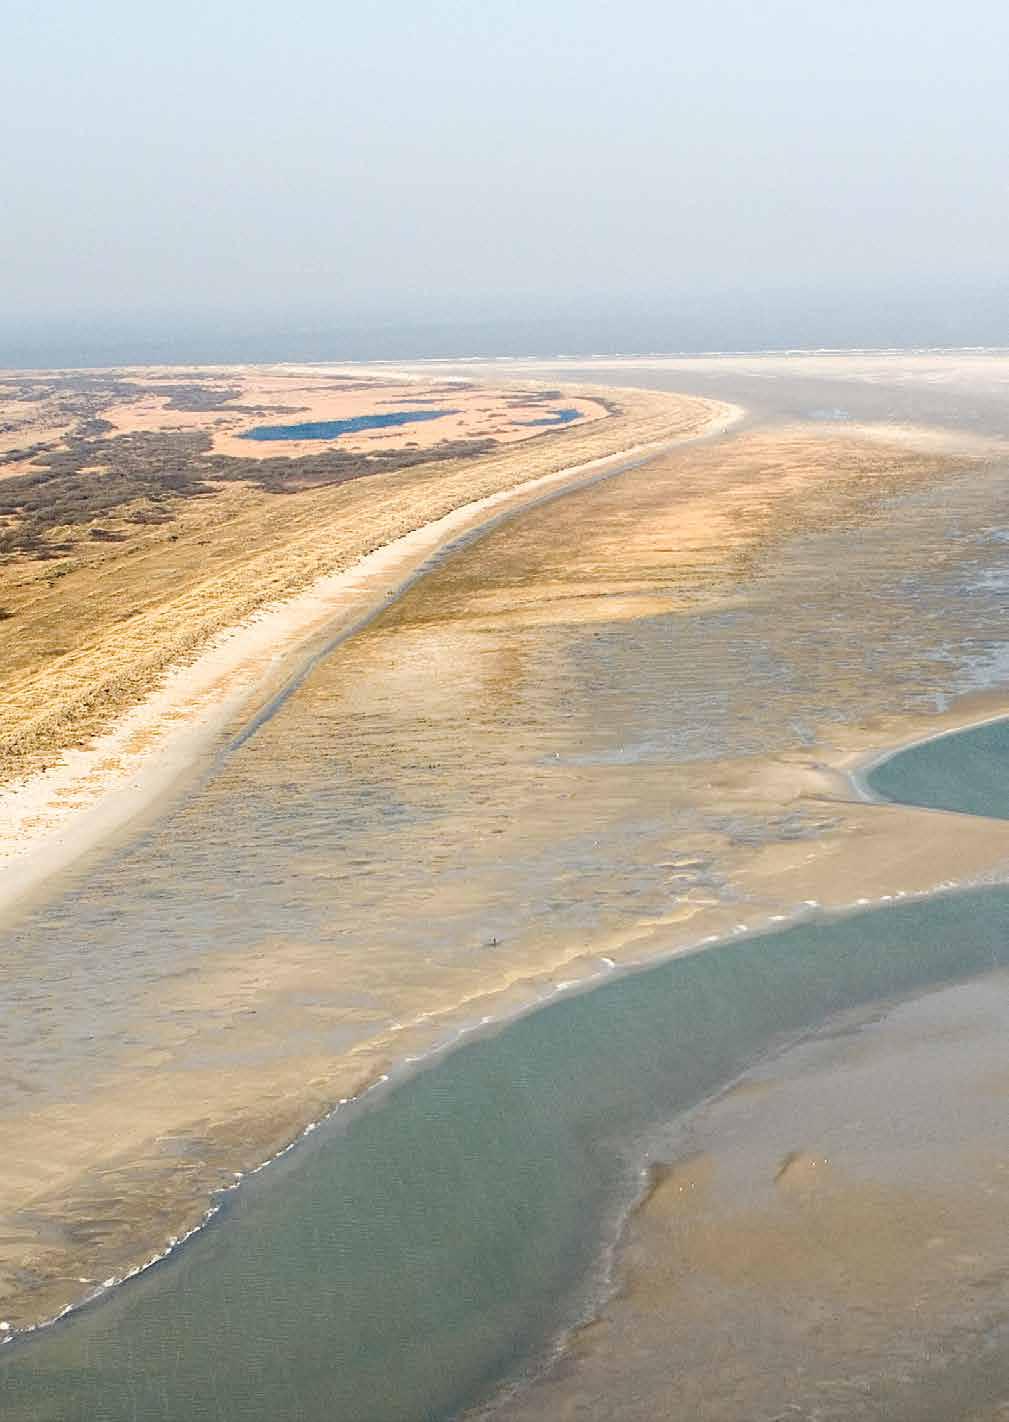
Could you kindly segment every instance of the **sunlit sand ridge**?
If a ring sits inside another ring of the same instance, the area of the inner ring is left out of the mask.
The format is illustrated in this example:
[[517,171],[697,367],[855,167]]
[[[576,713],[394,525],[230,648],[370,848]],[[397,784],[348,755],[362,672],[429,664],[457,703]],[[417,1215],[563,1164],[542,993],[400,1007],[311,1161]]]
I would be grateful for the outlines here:
[[[3,896],[23,904],[23,894],[139,811],[205,759],[229,718],[268,696],[298,669],[298,649],[313,650],[371,612],[447,543],[529,503],[604,476],[666,444],[722,427],[735,413],[720,402],[631,393],[603,419],[530,439],[527,450],[390,476],[381,474],[270,505],[258,494],[251,513],[189,528],[184,513],[161,542],[118,574],[101,563],[91,570],[111,592],[108,604],[91,605],[78,583],[90,564],[57,581],[59,597],[29,600],[26,618],[63,617],[70,605],[92,621],[66,685],[72,698],[86,686],[85,709],[110,665],[125,668],[127,699],[133,699],[172,654],[237,612],[221,581],[254,606],[308,578],[308,588],[223,636],[122,719],[92,748],[72,753],[4,795]],[[39,960],[32,955],[35,918],[11,929],[8,972],[12,1152],[6,1176],[12,1220],[9,1279],[23,1299],[0,1310],[17,1322],[47,1316],[136,1253],[183,1233],[203,1215],[208,1191],[286,1140],[341,1093],[369,1079],[374,1058],[332,1057],[334,1045],[361,1035],[352,1010],[346,1027],[324,1032],[315,1068],[301,1054],[306,1040],[292,1021],[290,1043],[301,1043],[286,1066],[275,1053],[287,1033],[273,1015],[265,1058],[254,1048],[235,1069],[177,1075],[165,1069],[190,1035],[188,997],[222,985],[218,963],[199,984],[180,983],[167,955],[154,975],[133,956],[152,946],[144,929],[124,957],[88,959],[90,1030],[73,1029],[82,985],[61,936],[42,933],[54,978],[68,985],[65,999],[39,987]],[[289,959],[276,975],[254,953],[261,931],[255,915],[233,940],[245,961],[231,964],[206,1026],[223,1026],[220,1010],[248,1023],[248,994],[258,999],[299,976]],[[26,675],[17,682],[19,696],[44,723],[61,694],[56,682]],[[114,595],[134,598],[149,592],[154,623],[144,619],[124,641]],[[75,1086],[70,1098],[55,1084],[82,1049],[94,1072],[86,1108]],[[137,1093],[125,1119],[114,1042],[142,1048],[127,1070]],[[213,1123],[197,1164],[190,1143],[179,1154],[166,1142],[201,1118],[203,1135]],[[93,1227],[72,1225],[79,1191],[82,1215],[101,1213],[106,1244],[96,1249]],[[151,1009],[162,1026],[135,1038],[125,1019]],[[111,1212],[102,1205],[113,1179],[133,1181]],[[176,863],[168,872],[181,889],[186,872]],[[153,995],[147,1010],[134,995],[141,986]],[[258,1124],[250,1131],[246,1111],[257,1101]],[[138,1167],[154,1191],[144,1203]],[[99,698],[105,720],[116,699]],[[206,559],[226,565],[206,576]],[[117,892],[105,904],[116,913]],[[22,1109],[32,1102],[30,1127]]]
[[[560,439],[526,418],[560,403],[560,392],[512,388],[481,393],[451,385],[478,429],[488,405],[495,417],[490,445],[520,438],[528,447],[502,455],[429,440],[431,461],[388,474],[350,458],[349,470],[331,462],[346,450],[310,457],[307,448],[269,463],[261,489],[256,469],[226,458],[204,482],[203,455],[156,444],[156,458],[195,459],[195,486],[165,512],[158,482],[139,486],[96,524],[36,527],[24,516],[4,535],[13,541],[0,575],[4,598],[0,627],[7,691],[0,716],[0,769],[8,783],[0,791],[0,909],[145,808],[209,747],[229,716],[282,684],[312,641],[322,646],[372,612],[446,544],[539,499],[603,476],[673,440],[701,436],[730,424],[737,412],[720,402],[628,394],[623,405],[566,392],[586,429],[568,428]],[[202,422],[204,441],[219,423],[247,430],[261,406],[231,405],[240,388],[219,387],[224,374],[194,384],[148,385],[181,392],[182,414],[165,408],[167,395],[145,398],[143,381],[126,397],[112,373],[97,404],[104,419],[163,442],[172,439],[177,421]],[[309,381],[289,372],[251,381],[247,395],[309,399],[309,412],[381,409],[413,390],[414,402],[439,398],[431,381],[402,384],[313,373]],[[100,470],[87,467],[44,495],[80,503],[105,494]],[[80,435],[67,454],[53,430],[29,428],[53,459],[80,459]],[[88,412],[95,401],[69,378],[71,408]],[[91,459],[124,435],[101,436]],[[410,451],[385,446],[379,454],[411,459]],[[143,417],[170,423],[143,430]]]
[[[240,437],[264,420],[350,414],[445,398],[443,385],[284,369],[252,375],[243,368],[185,373],[0,373],[0,413],[14,447],[0,451],[0,637],[5,693],[0,712],[0,777],[5,782],[52,763],[57,753],[82,744],[160,684],[167,668],[190,661],[216,635],[412,531],[483,498],[626,449],[697,433],[727,411],[716,404],[630,392],[623,403],[526,385],[479,392],[453,382],[458,414],[424,424],[415,440],[409,426],[322,441],[263,446]],[[543,429],[534,420],[565,404],[579,410],[579,421],[561,430]]]

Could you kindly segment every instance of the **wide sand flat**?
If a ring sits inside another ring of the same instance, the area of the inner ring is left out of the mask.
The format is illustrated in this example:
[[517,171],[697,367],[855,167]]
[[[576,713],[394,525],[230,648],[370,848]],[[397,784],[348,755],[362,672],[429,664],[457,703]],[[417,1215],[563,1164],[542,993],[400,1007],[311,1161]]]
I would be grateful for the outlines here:
[[[446,543],[539,499],[599,478],[628,459],[725,427],[735,412],[714,402],[630,394],[583,428],[530,439],[527,450],[395,473],[316,490],[300,500],[225,490],[210,519],[184,508],[168,527],[91,560],[81,555],[67,575],[44,588],[28,578],[23,601],[5,625],[12,651],[5,711],[17,747],[39,768],[2,792],[0,891],[9,905],[121,826],[197,766],[227,719],[282,684],[316,637],[329,641],[371,612]],[[189,1226],[202,1210],[208,1185],[221,1185],[241,1159],[260,1158],[333,1102],[333,1091],[352,1091],[376,1073],[380,1059],[373,1048],[353,1054],[335,1076],[329,1051],[312,1071],[299,1051],[286,1065],[179,1075],[167,1069],[193,1037],[188,1030],[166,1047],[161,1023],[173,1012],[189,1015],[172,991],[158,991],[157,1028],[124,1079],[114,1059],[87,1053],[94,1075],[85,1095],[7,1117],[13,1148],[4,1175],[11,1230],[4,1249],[15,1294],[0,1311],[18,1323],[52,1315],[97,1275]],[[215,1037],[224,1027],[220,1013],[246,1015],[249,992],[257,1002],[293,981],[289,962],[277,974],[254,958],[195,986],[199,1003],[215,998],[207,1024]],[[209,1111],[214,1123],[199,1164],[166,1160],[163,1142]],[[115,1178],[126,1191],[102,1246],[81,1222]],[[38,641],[15,642],[10,625],[51,627],[70,645],[56,668],[47,663]],[[14,1080],[28,1085],[31,1071],[22,1052],[9,1062]],[[162,1205],[142,1204],[136,1190],[143,1175]],[[12,560],[8,586],[12,601],[25,560]],[[283,1012],[272,1012],[270,1034],[285,1033]],[[139,602],[125,628],[118,606]]]
[[[99,868],[75,890],[76,922],[25,918],[24,956],[9,953],[4,968],[22,1028],[19,1043],[0,1046],[19,1085],[11,1110],[0,1118],[0,1172],[5,1202],[5,1318],[29,1323],[145,1258],[200,1217],[212,1191],[292,1138],[309,1121],[401,1058],[448,1039],[464,1022],[529,1006],[557,985],[596,977],[604,965],[694,949],[710,936],[761,928],[791,914],[1002,872],[1009,861],[1009,826],[861,802],[842,772],[859,757],[895,741],[1003,708],[998,691],[965,696],[957,661],[935,664],[931,608],[942,605],[950,645],[983,632],[972,604],[961,612],[938,591],[902,602],[902,583],[922,570],[960,579],[970,551],[950,545],[928,501],[932,493],[968,527],[982,529],[1003,496],[976,450],[913,447],[880,429],[849,431],[786,422],[671,450],[630,473],[526,513],[446,561],[344,646],[121,867]],[[253,624],[243,691],[269,670],[269,622]],[[297,630],[302,638],[323,620],[350,614],[346,605],[319,603]],[[556,458],[591,431],[571,431],[539,446]],[[234,683],[209,680],[200,693],[211,710]],[[383,582],[377,569],[354,593],[368,600]],[[44,1001],[37,994],[40,972],[62,985]],[[333,491],[348,500],[366,480]]]

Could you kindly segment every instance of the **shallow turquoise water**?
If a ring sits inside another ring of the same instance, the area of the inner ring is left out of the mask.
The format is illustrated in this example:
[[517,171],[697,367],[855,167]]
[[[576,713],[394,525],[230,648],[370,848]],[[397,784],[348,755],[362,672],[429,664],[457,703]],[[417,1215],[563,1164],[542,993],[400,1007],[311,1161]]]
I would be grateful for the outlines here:
[[552,411],[543,417],[521,422],[527,427],[551,427],[565,425],[573,422],[580,418],[581,412],[576,408],[564,408],[556,411]]
[[928,807],[999,818],[1009,818],[1009,720],[1000,720],[914,746],[891,757],[875,768],[866,778],[869,788],[886,799]]
[[366,430],[398,427],[411,423],[430,421],[459,413],[450,409],[424,409],[426,410],[402,411],[365,415],[338,420],[321,421],[287,425],[260,426],[241,434],[241,438],[257,441],[330,440],[346,434],[360,432]]
[[810,1027],[839,1009],[1009,963],[1009,888],[998,887],[901,905],[733,943],[607,982],[590,993],[564,999],[450,1054],[373,1102],[320,1129],[307,1145],[232,1195],[224,1215],[178,1255],[35,1340],[9,1346],[0,1369],[0,1413],[11,1422],[119,1422],[206,1419],[222,1422],[392,1422],[450,1417],[522,1367],[587,1300],[600,1239],[638,1185],[634,1147],[645,1132],[727,1081],[780,1036]]

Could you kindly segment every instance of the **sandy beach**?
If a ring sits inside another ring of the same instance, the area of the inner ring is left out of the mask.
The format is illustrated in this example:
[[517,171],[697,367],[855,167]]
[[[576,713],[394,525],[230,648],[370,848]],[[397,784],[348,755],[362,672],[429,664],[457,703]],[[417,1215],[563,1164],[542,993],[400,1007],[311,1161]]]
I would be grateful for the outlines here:
[[[168,670],[196,656],[213,637],[336,572],[346,572],[366,555],[470,502],[620,451],[698,432],[723,405],[631,391],[620,405],[589,398],[575,422],[555,431],[525,421],[529,401],[544,411],[577,407],[578,390],[567,389],[563,406],[556,387],[507,386],[485,395],[503,407],[510,434],[472,438],[483,415],[475,403],[459,438],[454,428],[423,448],[406,448],[400,430],[382,431],[381,446],[355,449],[353,435],[269,446],[242,440],[243,457],[214,453],[213,440],[220,421],[246,432],[264,417],[299,420],[307,398],[309,414],[384,413],[408,387],[416,400],[438,384],[326,373],[308,376],[278,368],[262,390],[230,371],[192,372],[167,382],[142,371],[0,376],[0,410],[21,444],[0,458],[0,654],[4,667],[0,720],[0,783],[52,764],[57,754],[81,746],[158,688]],[[247,401],[279,387],[287,388],[287,414]],[[149,384],[158,387],[156,427],[146,427]],[[51,423],[70,415],[76,421],[69,434]],[[271,457],[249,456],[244,446],[275,451]]]
[[[293,597],[270,602],[239,624],[225,627],[183,665],[169,667],[160,686],[82,748],[63,749],[52,743],[40,753],[57,763],[0,790],[0,913],[144,812],[195,769],[227,724],[257,700],[267,700],[291,675],[315,637],[331,645],[395,597],[429,560],[455,540],[478,533],[494,521],[534,505],[539,499],[577,488],[660,451],[665,442],[654,439],[519,481],[464,503],[361,556],[342,572],[322,575]],[[687,432],[673,439],[709,438],[729,427],[742,413],[730,406],[688,401]],[[355,535],[361,548],[374,541],[374,520],[366,516]],[[515,474],[529,473],[529,463],[521,463]]]
[[[889,746],[1009,709],[1003,690],[972,672],[998,636],[999,602],[967,595],[980,538],[1002,507],[997,442],[907,437],[908,422],[736,421],[723,405],[679,406],[663,452],[612,480],[567,458],[577,442],[614,436],[609,420],[542,441],[542,464],[517,483],[509,454],[482,486],[372,556],[253,620],[178,672],[107,741],[15,793],[34,852],[7,859],[7,884],[23,907],[3,968],[20,1035],[0,1047],[18,1087],[0,1126],[5,1223],[2,1317],[20,1327],[50,1316],[107,1278],[120,1277],[201,1219],[213,1194],[402,1059],[430,1050],[476,1020],[521,1012],[566,985],[828,909],[853,907],[1002,875],[1009,864],[1009,825],[863,800],[846,772]],[[382,613],[327,656],[247,742],[211,761],[210,748],[289,680],[302,659],[379,607]],[[30,893],[32,862],[49,868],[100,842],[110,846],[54,896]],[[397,599],[387,600],[444,543],[522,510],[426,572]],[[653,443],[673,408],[639,407]],[[943,607],[945,660],[937,663],[932,607]],[[145,834],[108,838],[138,814]],[[56,997],[38,995],[45,980],[62,983]],[[944,519],[968,531],[951,543]]]
[[[44,767],[10,780],[0,792],[0,910],[17,936],[17,922],[42,900],[56,875],[95,850],[115,843],[122,831],[168,801],[203,769],[229,724],[237,727],[283,690],[320,649],[337,643],[397,596],[440,551],[556,494],[592,484],[683,439],[711,438],[738,420],[740,411],[722,402],[629,394],[584,432],[539,438],[534,452],[487,457],[439,480],[436,490],[423,468],[408,484],[401,477],[392,502],[383,503],[380,474],[363,496],[351,485],[329,510],[317,500],[300,515],[305,531],[281,524],[288,542],[277,548],[277,528],[262,552],[248,536],[249,515],[227,534],[242,542],[228,581],[199,579],[152,614],[175,635],[159,639],[151,622],[111,655],[128,672],[121,696],[109,699],[85,743],[62,745],[51,701],[60,694],[49,667],[17,684],[7,708],[41,724],[33,759]],[[80,1117],[77,1107],[44,1111],[32,1127],[16,1112],[17,1147],[4,1174],[11,1219],[32,1219],[44,1198],[50,1210],[61,1195],[72,1218],[77,1208],[69,1203],[91,1180],[106,1179],[114,1162],[147,1154],[151,1140],[173,1133],[198,1103],[208,1104],[208,1082],[200,1077],[179,1094],[179,1084],[160,1074],[140,1084],[127,1117],[108,1098]],[[356,1090],[375,1074],[378,1056],[346,1061],[337,1082],[328,1064],[323,1078],[304,1065],[273,1071],[249,1092],[254,1078],[242,1073],[220,1077],[210,1094],[220,1115],[210,1177],[220,1185],[225,1158],[248,1168],[290,1138],[299,1118],[314,1119],[332,1100],[332,1091]],[[81,1278],[95,1265],[91,1249],[59,1246],[54,1260],[51,1237],[42,1252],[53,1260],[32,1288],[26,1311],[6,1292],[1,1312],[17,1325],[54,1314],[74,1297],[81,1297]],[[177,1235],[196,1223],[203,1210],[186,1184],[165,1215],[139,1203],[121,1214],[116,1255]],[[115,618],[109,632],[90,626],[68,686],[78,704],[89,705],[87,677],[107,675],[110,646],[123,638]],[[293,1095],[290,1103],[250,1132],[244,1119],[249,1103],[274,1098],[279,1089]],[[235,964],[215,988],[213,971],[200,992],[224,993],[226,1000],[244,999],[243,973]],[[58,583],[61,603],[43,616],[61,617],[86,590]],[[21,1276],[28,1258],[18,1226],[8,1258]],[[320,513],[341,530],[319,549]],[[227,622],[243,605],[256,609],[235,624]],[[188,624],[180,612],[187,604],[202,621]],[[73,740],[80,742],[82,723],[69,717]],[[309,575],[325,563],[342,569]],[[151,577],[150,556],[139,578]],[[116,698],[129,708],[115,716]],[[137,1244],[125,1245],[124,1225]],[[261,962],[253,970],[265,987]]]

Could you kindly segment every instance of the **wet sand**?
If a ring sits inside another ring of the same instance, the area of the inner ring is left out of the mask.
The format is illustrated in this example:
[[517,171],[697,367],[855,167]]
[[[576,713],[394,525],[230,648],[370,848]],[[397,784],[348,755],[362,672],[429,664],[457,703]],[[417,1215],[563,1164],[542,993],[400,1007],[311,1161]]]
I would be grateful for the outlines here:
[[[154,692],[114,720],[104,733],[60,753],[58,736],[48,742],[42,770],[0,789],[0,916],[48,881],[57,872],[137,818],[192,775],[229,722],[281,690],[320,649],[334,646],[396,596],[455,541],[478,535],[499,520],[562,493],[604,479],[652,454],[654,445],[642,445],[534,476],[458,505],[439,517],[427,518],[435,507],[418,502],[404,522],[423,521],[354,560],[352,549],[370,546],[380,524],[369,504],[356,522],[349,520],[348,569],[319,576],[300,594],[276,600],[202,645],[197,631],[190,661],[171,667],[171,642],[159,655],[170,666]],[[714,436],[737,417],[729,407],[694,403],[675,412],[687,419],[681,440]],[[32,688],[29,716],[48,715],[45,677]],[[86,668],[76,673],[85,702],[95,693]],[[255,583],[246,557],[236,579],[247,586]],[[214,598],[215,620],[220,621],[229,600]],[[89,649],[94,679],[105,670]],[[523,461],[516,470],[528,473],[538,463]],[[184,619],[174,615],[170,621],[175,635]],[[194,600],[206,606],[205,587]]]
[[427,377],[440,373],[484,379],[506,369],[511,376],[633,385],[643,389],[674,389],[736,399],[760,418],[899,425],[932,431],[935,436],[971,441],[975,436],[1004,442],[1009,435],[1009,353],[1004,349],[881,351],[778,352],[700,356],[646,356],[612,359],[512,361],[424,362]]
[[[564,1344],[573,1323],[590,1315],[605,1289],[614,1233],[640,1191],[642,1153],[663,1129],[798,1033],[818,1030],[830,1014],[1006,968],[1009,955],[1009,886],[915,900],[729,942],[559,997],[498,1030],[476,1031],[415,1073],[403,1066],[388,1085],[340,1109],[296,1149],[225,1197],[225,1215],[170,1258],[49,1331],[0,1351],[0,1405],[11,1422],[63,1421],[174,1422],[212,1410],[217,1422],[275,1422],[278,1416],[329,1422],[335,1413],[348,1422],[447,1422],[505,1385],[527,1381]],[[993,779],[1005,784],[1004,767],[995,763]],[[797,1163],[792,1151],[779,1178]]]
[[[586,398],[586,418],[560,431],[520,423],[538,393],[528,386],[485,391],[481,398],[506,410],[520,444],[498,435],[472,440],[468,426],[426,448],[404,447],[398,430],[376,447],[357,451],[338,440],[289,447],[267,458],[253,441],[236,442],[261,452],[254,457],[214,453],[211,437],[220,425],[246,430],[274,413],[279,390],[286,390],[293,419],[305,397],[314,413],[374,408],[382,392],[406,387],[372,379],[344,380],[337,374],[274,372],[263,391],[240,371],[179,373],[173,383],[152,379],[153,388],[174,390],[185,409],[169,411],[165,394],[143,400],[145,386],[111,372],[25,375],[30,389],[55,387],[49,402],[76,415],[73,430],[23,425],[17,437],[36,452],[23,469],[0,465],[19,476],[0,483],[0,622],[0,783],[7,787],[83,746],[161,687],[167,673],[187,665],[217,638],[328,577],[349,571],[365,556],[471,503],[616,453],[700,433],[723,406],[632,391],[623,402]],[[275,406],[234,405],[244,390],[249,398],[272,396]],[[439,386],[417,377],[410,385],[418,398]],[[0,415],[8,410],[4,383],[18,378],[0,376]],[[539,391],[548,409],[559,392]],[[577,389],[564,394],[578,405]]]
[[654,1142],[650,1189],[626,1231],[616,1294],[595,1323],[581,1331],[552,1375],[494,1415],[523,1422],[535,1419],[768,1418],[959,1418],[1000,1415],[995,1398],[1009,1318],[1005,1216],[1009,1201],[1009,1139],[1004,1108],[1009,1072],[1004,1023],[1009,1004],[1009,976],[1002,972],[905,1002],[853,1013],[760,1064]]
[[527,515],[458,553],[321,664],[258,731],[209,763],[188,797],[111,855],[92,858],[4,942],[3,981],[8,1028],[0,1049],[15,1088],[0,1121],[5,1319],[26,1324],[80,1296],[83,1282],[117,1275],[201,1217],[211,1193],[394,1062],[450,1038],[462,1024],[526,1007],[563,981],[592,979],[613,963],[666,955],[798,914],[1002,874],[1009,863],[1009,829],[1000,823],[861,802],[843,769],[892,742],[1000,709],[1001,599],[984,577],[1002,568],[1006,472],[991,452],[911,448],[891,431],[851,432],[788,420],[748,427],[710,447],[682,451]]

